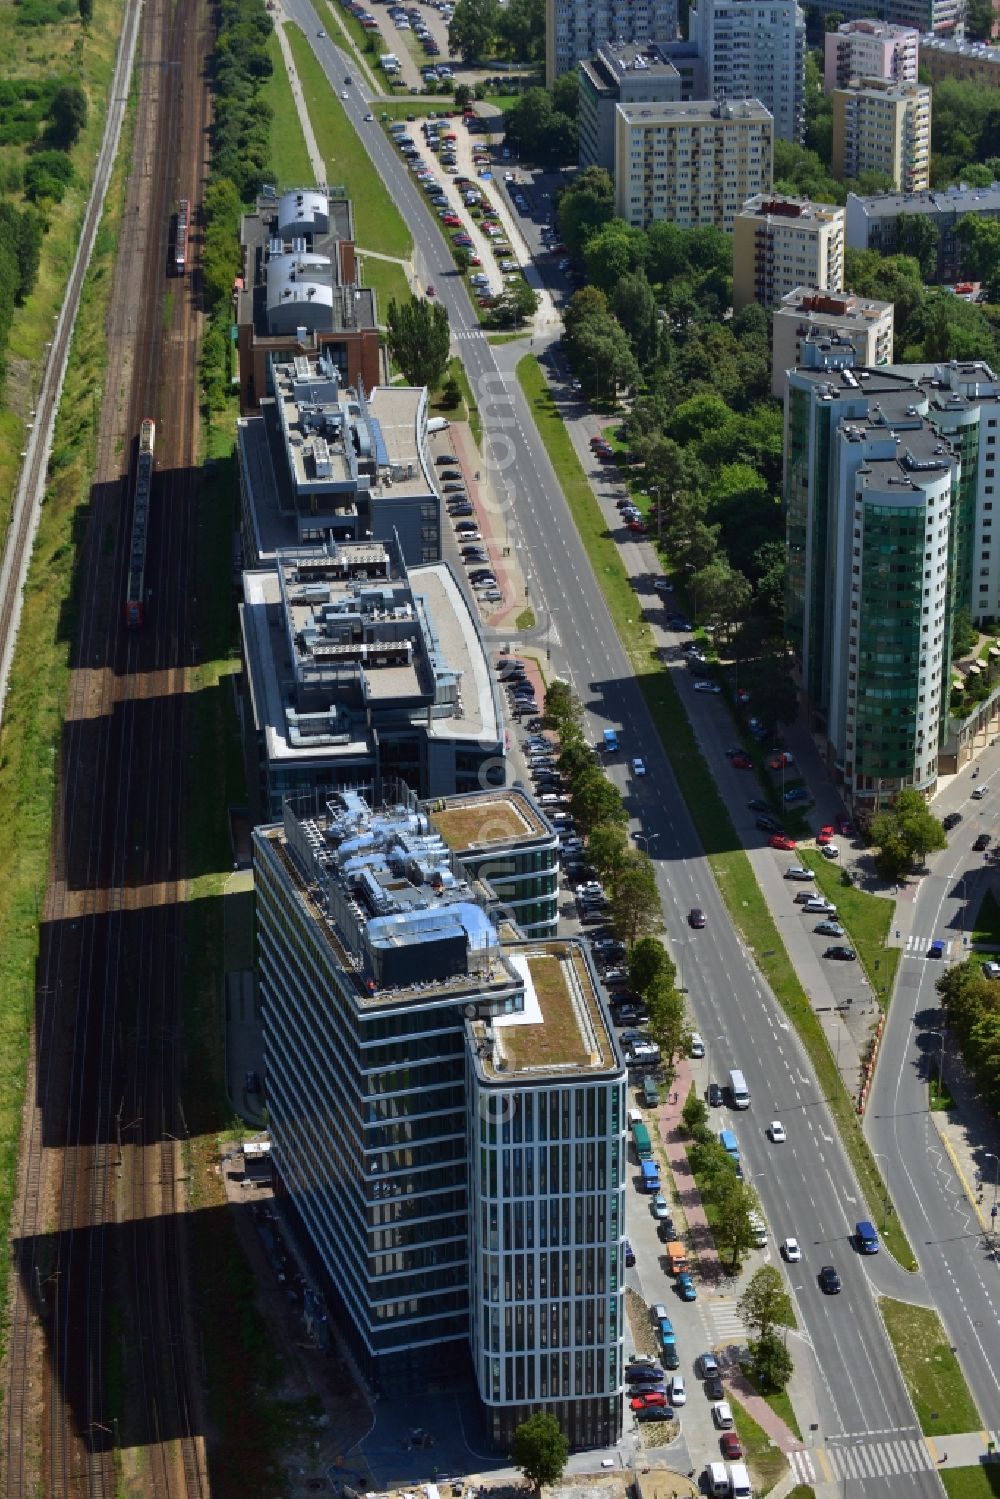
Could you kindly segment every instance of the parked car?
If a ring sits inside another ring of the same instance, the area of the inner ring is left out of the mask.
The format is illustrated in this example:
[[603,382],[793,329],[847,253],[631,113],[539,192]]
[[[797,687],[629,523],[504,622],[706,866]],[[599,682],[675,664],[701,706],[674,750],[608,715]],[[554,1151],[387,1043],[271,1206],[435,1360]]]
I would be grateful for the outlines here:
[[824,953],[825,958],[841,961],[852,962],[856,960],[856,954],[853,949],[845,945],[834,945],[827,948]]

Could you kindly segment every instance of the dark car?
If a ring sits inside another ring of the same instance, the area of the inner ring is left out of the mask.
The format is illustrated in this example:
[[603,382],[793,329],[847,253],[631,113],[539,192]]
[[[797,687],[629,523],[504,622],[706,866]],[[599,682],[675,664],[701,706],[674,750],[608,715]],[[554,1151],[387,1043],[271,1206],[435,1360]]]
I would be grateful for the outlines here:
[[975,840],[972,848],[976,851],[984,851],[990,846],[990,835],[982,832]]
[[721,1085],[714,1081],[711,1081],[708,1086],[707,1093],[707,1100],[710,1107],[721,1107],[723,1102],[723,1091]]
[[942,827],[947,831],[957,826],[962,821],[962,815],[958,812],[951,812],[942,819]]
[[691,909],[689,913],[688,920],[690,927],[694,929],[704,929],[708,923],[704,913],[701,909],[696,907]]
[[778,832],[782,831],[780,823],[773,816],[761,815],[756,820],[756,827],[761,830],[770,833]]
[[737,1461],[743,1458],[743,1450],[741,1440],[737,1432],[732,1431],[722,1433],[719,1438],[720,1450],[724,1458],[730,1461]]
[[842,1288],[842,1284],[836,1268],[831,1265],[823,1265],[819,1273],[819,1283],[823,1292],[829,1295],[838,1294]]
[[447,494],[458,493],[464,493],[465,489],[464,482],[459,482],[445,483],[443,486],[443,492]]
[[443,481],[462,481],[463,476],[459,470],[455,469],[448,469],[443,471],[439,474],[439,478]]
[[674,1418],[674,1410],[669,1406],[661,1407],[646,1407],[635,1412],[635,1417],[637,1421],[642,1423],[654,1421],[666,1421]]
[[453,465],[455,461],[454,455],[449,454],[441,454],[436,456],[435,463],[438,466],[442,466]]
[[626,1267],[631,1267],[635,1265],[635,1254],[630,1242],[627,1238],[624,1242],[624,1257]]
[[[748,809],[755,812],[769,813],[771,809],[768,803],[760,799],[753,799],[748,802]],[[736,753],[742,753],[742,751],[736,751]]]
[[704,1382],[704,1387],[705,1393],[708,1399],[714,1401],[720,1401],[725,1399],[725,1390],[720,1375],[716,1374],[706,1378]]
[[842,945],[834,945],[826,949],[824,953],[824,958],[848,962],[856,961],[856,953],[849,947]]

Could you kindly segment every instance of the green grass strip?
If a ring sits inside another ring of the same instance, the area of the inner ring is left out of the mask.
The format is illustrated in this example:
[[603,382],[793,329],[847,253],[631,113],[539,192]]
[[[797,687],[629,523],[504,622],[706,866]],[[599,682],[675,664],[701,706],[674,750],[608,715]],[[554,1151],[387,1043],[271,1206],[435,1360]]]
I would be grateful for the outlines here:
[[887,1298],[879,1298],[879,1307],[917,1414],[922,1432],[928,1436],[942,1436],[981,1429],[981,1418],[937,1312]]
[[269,158],[278,190],[308,185],[312,180],[313,173],[298,111],[296,107],[277,34],[273,31],[268,39],[267,47],[273,68],[271,76],[263,85],[262,98],[271,109],[272,117],[269,139]]
[[989,1467],[943,1468],[938,1470],[938,1475],[942,1482],[949,1499],[993,1499],[1000,1494],[1000,1464]]
[[799,856],[804,864],[813,871],[816,883],[823,895],[837,907],[837,920],[843,925],[880,1005],[886,1007],[892,992],[901,955],[901,949],[885,946],[894,919],[895,902],[869,894],[851,883],[845,883],[842,870],[822,855],[818,850],[800,849]]
[[[623,562],[536,359],[528,354],[516,366],[519,379],[620,638],[634,670],[730,916],[802,1042],[867,1201],[871,1206],[886,1201],[887,1191],[820,1023],[790,960],[712,774],[702,754],[670,674],[658,662],[651,629],[643,619]],[[897,1219],[893,1219],[885,1246],[906,1267],[916,1269],[916,1260]]]
[[402,218],[370,160],[305,36],[298,27],[288,23],[286,31],[319,149],[326,165],[328,182],[343,186],[354,206],[356,243],[361,251],[367,248],[405,260],[412,253],[412,238]]
[[744,1458],[750,1469],[756,1491],[763,1495],[776,1485],[788,1469],[787,1460],[771,1439],[740,1403],[738,1399],[730,1400],[735,1428],[741,1440],[744,1450]]

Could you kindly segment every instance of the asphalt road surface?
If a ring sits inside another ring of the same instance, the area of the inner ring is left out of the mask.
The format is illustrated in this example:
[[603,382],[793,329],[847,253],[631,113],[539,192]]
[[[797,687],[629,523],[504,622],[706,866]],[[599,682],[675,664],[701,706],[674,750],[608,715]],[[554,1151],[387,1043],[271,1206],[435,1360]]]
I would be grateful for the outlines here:
[[[996,1240],[983,1234],[960,1187],[928,1112],[928,1083],[940,1066],[943,1018],[934,986],[947,964],[965,957],[964,933],[972,924],[988,882],[988,864],[970,847],[978,833],[989,831],[995,843],[1000,802],[1000,753],[987,751],[981,775],[973,784],[967,771],[943,794],[937,815],[960,810],[964,820],[949,834],[949,848],[933,857],[932,872],[921,881],[913,917],[911,940],[903,956],[883,1043],[883,1058],[868,1105],[868,1131],[873,1147],[893,1161],[892,1189],[897,1208],[987,1427],[1000,1428],[1000,1263],[994,1255]],[[934,938],[949,943],[945,964],[927,958],[927,947]],[[988,1214],[995,1161],[984,1162],[985,1204]],[[984,801],[969,800],[972,785],[989,787]],[[948,1075],[948,1039],[945,1034],[944,1075]]]
[[[698,1024],[712,1046],[717,1074],[740,1065],[755,1099],[750,1113],[736,1116],[744,1158],[777,1239],[793,1233],[804,1246],[805,1260],[791,1277],[802,1327],[813,1344],[826,1387],[820,1392],[821,1440],[871,1444],[870,1475],[851,1482],[850,1492],[884,1494],[889,1469],[879,1473],[878,1449],[889,1436],[916,1435],[915,1414],[874,1306],[871,1277],[887,1257],[861,1261],[847,1239],[861,1206],[856,1184],[800,1046],[731,927],[676,783],[512,369],[498,364],[507,348],[486,343],[442,237],[410,175],[378,126],[364,123],[368,102],[356,85],[344,107],[413,234],[419,279],[432,282],[448,314],[493,448],[494,494],[511,505],[511,533],[525,553],[533,597],[553,617],[556,658],[585,705],[594,742],[609,725],[620,730],[623,758],[609,768],[654,848],[669,937],[684,941],[683,973]],[[894,1493],[940,1495],[937,1476],[927,1471],[894,1474]],[[816,1280],[820,1265],[833,1262],[844,1280],[841,1296],[823,1297]],[[287,0],[287,12],[312,39],[319,23],[307,0]],[[779,1158],[761,1134],[768,1119],[782,1116],[790,1137]],[[701,933],[688,930],[684,914],[695,904],[705,909],[709,927]],[[635,754],[644,757],[648,773],[642,781],[629,781],[624,767]],[[336,90],[349,63],[337,53],[330,80]]]

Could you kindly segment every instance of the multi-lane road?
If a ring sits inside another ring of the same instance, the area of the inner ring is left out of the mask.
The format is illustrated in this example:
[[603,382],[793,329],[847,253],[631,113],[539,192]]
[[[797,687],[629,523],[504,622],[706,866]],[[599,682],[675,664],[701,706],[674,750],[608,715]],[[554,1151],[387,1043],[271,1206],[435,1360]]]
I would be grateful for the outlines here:
[[[898,1463],[880,1468],[878,1456],[894,1440],[919,1434],[914,1411],[876,1309],[876,1291],[924,1299],[923,1287],[884,1255],[862,1261],[849,1244],[853,1223],[867,1213],[854,1177],[802,1049],[731,925],[667,759],[513,372],[511,356],[486,342],[442,236],[413,180],[379,127],[364,121],[369,102],[355,86],[344,107],[413,234],[418,278],[435,283],[479,404],[494,470],[491,491],[497,503],[510,506],[509,527],[531,577],[535,605],[552,617],[557,661],[584,703],[595,741],[604,726],[615,725],[621,733],[623,758],[610,769],[644,835],[652,841],[669,934],[679,944],[684,982],[718,1077],[735,1065],[745,1072],[754,1098],[750,1113],[735,1116],[743,1155],[777,1240],[793,1234],[804,1247],[804,1261],[790,1271],[802,1331],[811,1342],[822,1377],[819,1441],[850,1443],[858,1456],[851,1491],[881,1494],[891,1473],[894,1493],[940,1494],[939,1480],[933,1471],[897,1472]],[[825,1297],[816,1283],[820,1265],[833,1262],[844,1280],[841,1296]],[[313,38],[319,22],[307,0],[285,0],[287,12]],[[790,1137],[780,1151],[768,1143],[763,1128],[774,1115],[782,1117]],[[327,43],[323,50],[335,88],[351,63]],[[699,933],[686,927],[686,912],[697,904],[707,913],[708,926]],[[641,782],[628,776],[628,760],[635,754],[645,759],[648,774]],[[889,1148],[894,1191],[899,1142]],[[989,1336],[996,1338],[996,1313]]]

